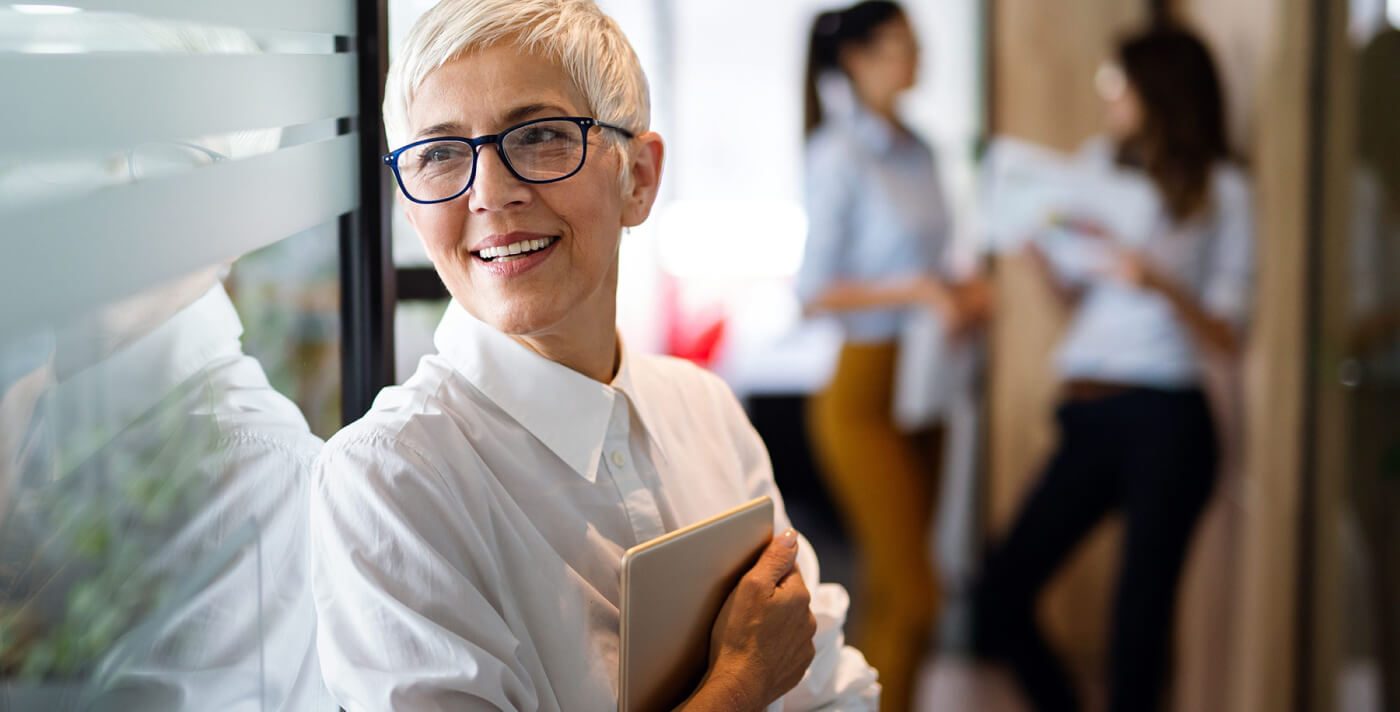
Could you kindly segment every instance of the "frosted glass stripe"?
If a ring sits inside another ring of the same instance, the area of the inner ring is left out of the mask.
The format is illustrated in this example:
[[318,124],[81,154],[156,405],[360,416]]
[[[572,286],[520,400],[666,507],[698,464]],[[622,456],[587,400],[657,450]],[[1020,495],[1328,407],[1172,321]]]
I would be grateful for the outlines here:
[[185,140],[243,130],[287,126],[356,114],[355,56],[349,55],[0,55],[0,85],[6,88],[5,104],[12,109],[0,112],[0,157],[45,156],[56,150],[83,152],[118,150],[148,141]]
[[52,319],[72,316],[93,305],[108,303],[205,266],[232,259],[357,208],[357,136],[353,133],[322,142],[306,144],[244,160],[210,165],[185,174],[121,186],[0,216],[0,323],[0,334],[14,335]]
[[160,18],[177,19],[244,28],[312,32],[351,36],[356,35],[355,2],[346,0],[59,0],[60,4],[96,11],[120,12]]

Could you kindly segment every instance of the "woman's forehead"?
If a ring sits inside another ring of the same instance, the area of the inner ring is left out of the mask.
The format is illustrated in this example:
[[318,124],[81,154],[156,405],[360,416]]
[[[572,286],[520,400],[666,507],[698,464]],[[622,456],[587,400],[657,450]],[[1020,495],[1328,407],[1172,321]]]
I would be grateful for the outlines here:
[[410,129],[415,137],[427,133],[442,133],[430,129],[451,125],[470,135],[492,133],[517,122],[546,115],[581,115],[587,112],[586,101],[568,73],[553,59],[507,45],[498,45],[457,57],[430,73],[415,93],[408,107]]

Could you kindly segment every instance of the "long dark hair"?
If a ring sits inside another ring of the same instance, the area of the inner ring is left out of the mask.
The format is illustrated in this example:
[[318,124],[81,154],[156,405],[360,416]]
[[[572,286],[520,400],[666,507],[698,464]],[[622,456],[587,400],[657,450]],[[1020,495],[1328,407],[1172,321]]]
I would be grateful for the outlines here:
[[804,133],[810,135],[823,122],[823,112],[818,91],[818,81],[823,74],[832,70],[843,71],[839,61],[841,51],[851,46],[865,44],[873,38],[876,29],[892,19],[905,16],[901,6],[888,0],[865,0],[843,10],[824,12],[816,17],[811,28],[805,83],[805,100]]
[[1139,132],[1120,146],[1119,161],[1146,170],[1163,194],[1169,213],[1177,220],[1187,219],[1208,206],[1210,177],[1214,163],[1229,157],[1224,100],[1218,73],[1207,46],[1192,33],[1177,27],[1163,26],[1123,40],[1118,47],[1118,60],[1143,109],[1143,124]]

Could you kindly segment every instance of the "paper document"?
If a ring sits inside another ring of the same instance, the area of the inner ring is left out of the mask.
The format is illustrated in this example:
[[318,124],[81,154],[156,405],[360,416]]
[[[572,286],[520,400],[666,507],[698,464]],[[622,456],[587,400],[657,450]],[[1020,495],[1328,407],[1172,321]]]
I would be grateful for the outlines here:
[[[1026,142],[1001,137],[993,142],[984,159],[981,178],[982,198],[979,213],[980,230],[992,249],[998,252],[1016,251],[1034,239],[1060,273],[1069,279],[1083,278],[1103,265],[1111,253],[1104,241],[1110,240],[1129,247],[1144,245],[1158,227],[1163,211],[1155,185],[1143,172],[1083,159]],[[1076,226],[1094,226],[1090,231]]]

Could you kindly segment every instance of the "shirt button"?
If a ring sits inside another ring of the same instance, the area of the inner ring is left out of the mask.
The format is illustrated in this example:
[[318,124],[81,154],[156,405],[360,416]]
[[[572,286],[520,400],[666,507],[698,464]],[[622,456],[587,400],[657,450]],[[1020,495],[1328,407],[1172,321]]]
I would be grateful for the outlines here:
[[611,460],[614,465],[618,467],[622,467],[626,464],[626,459],[622,452],[616,450],[611,453]]

